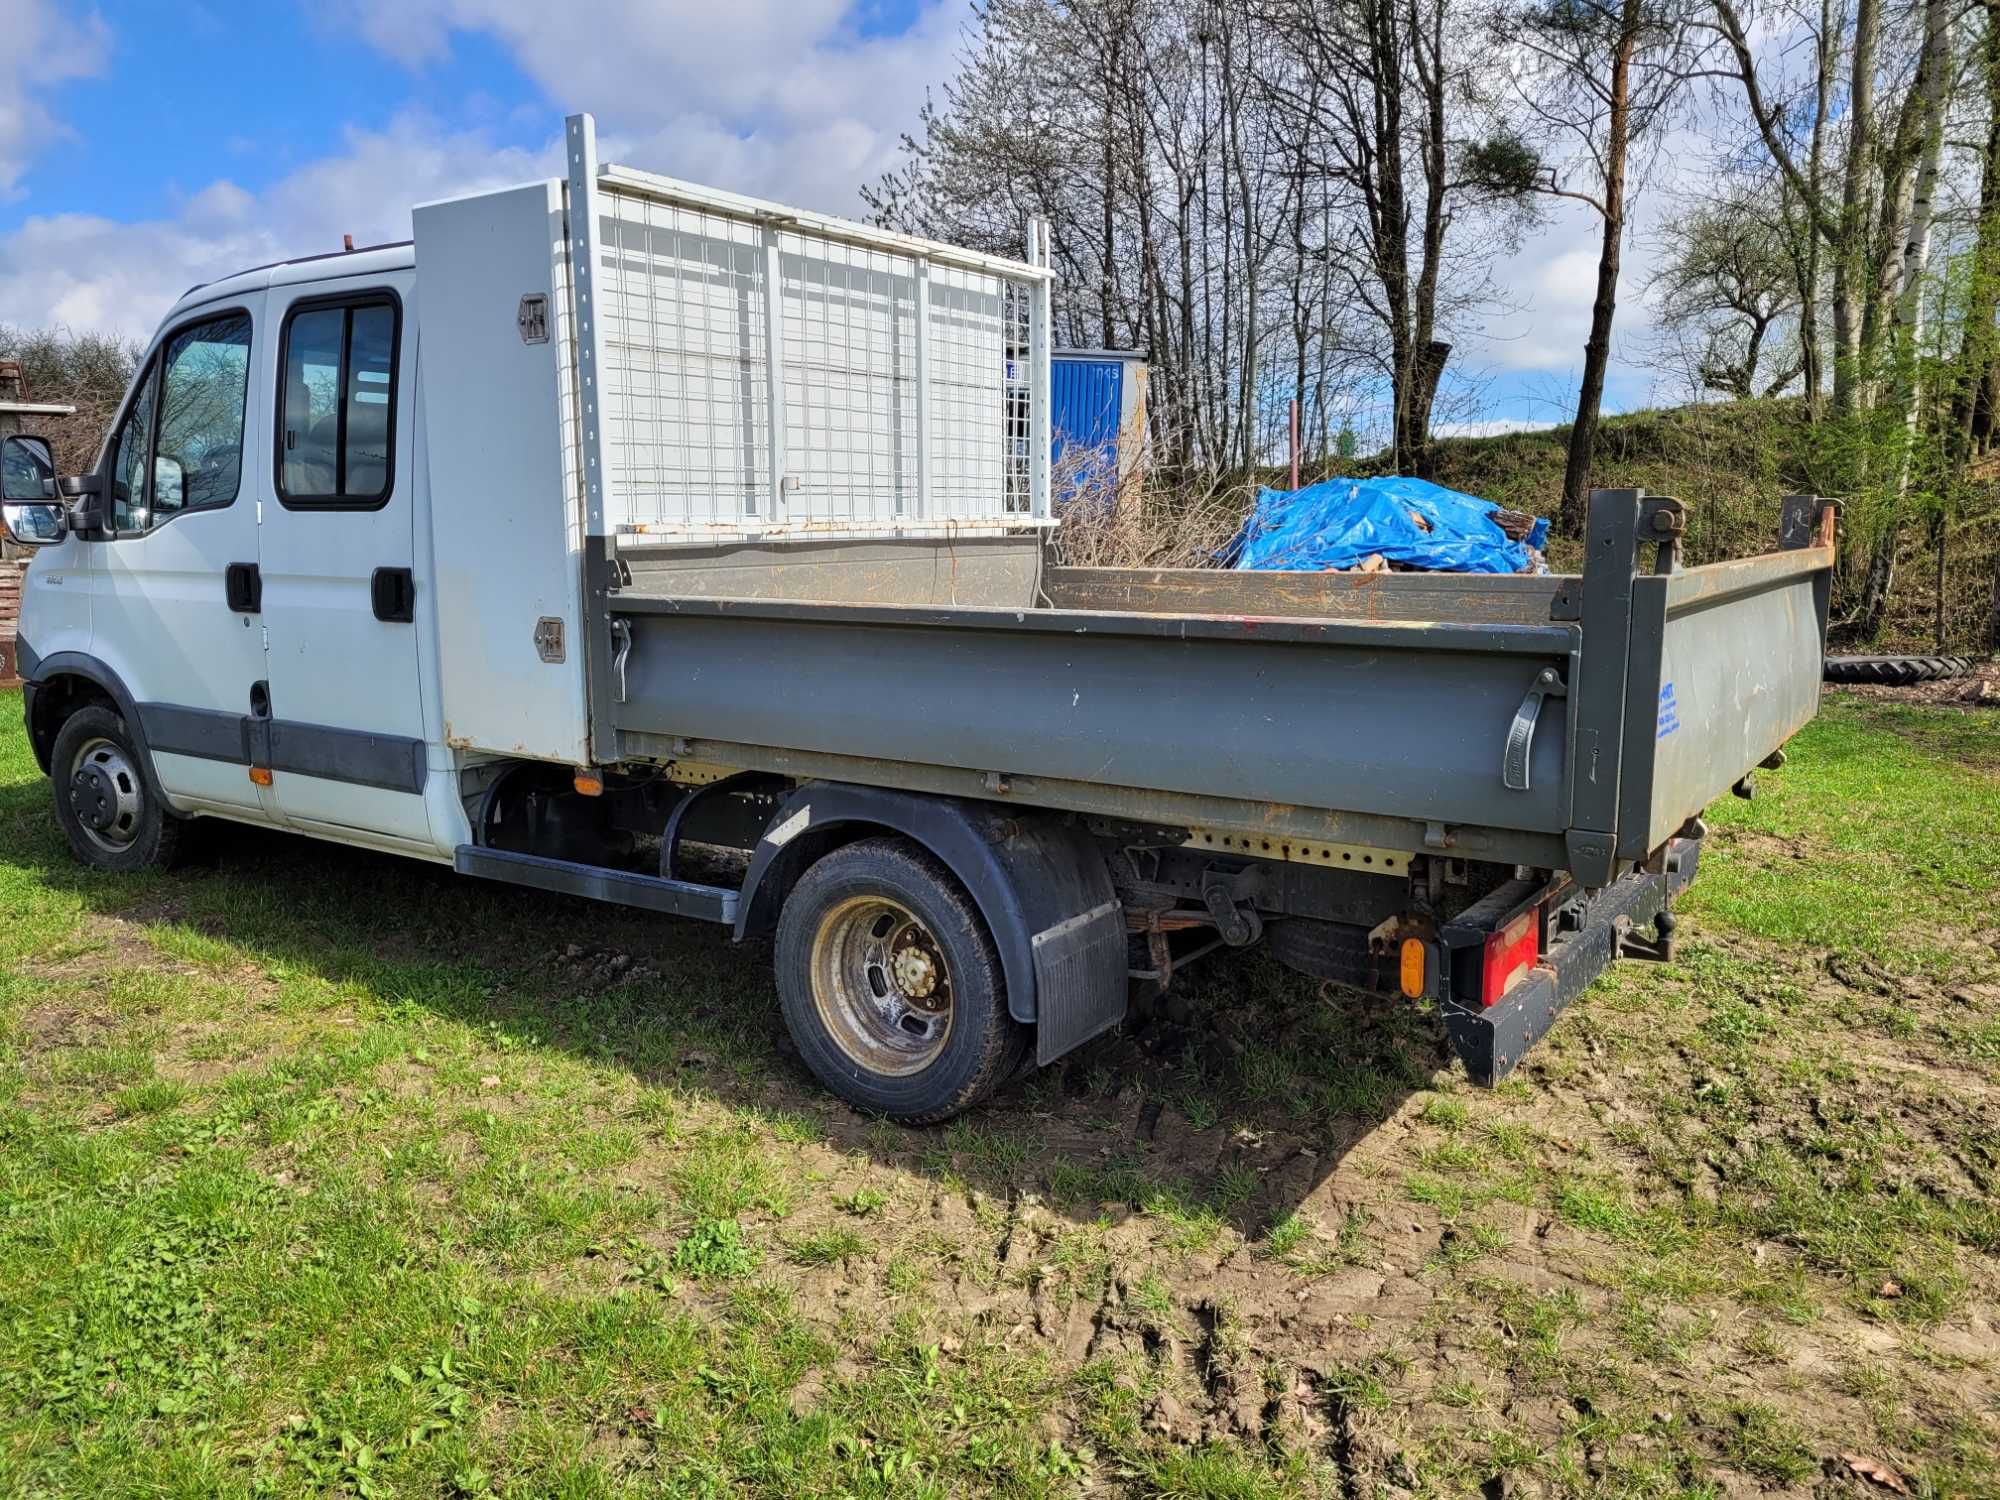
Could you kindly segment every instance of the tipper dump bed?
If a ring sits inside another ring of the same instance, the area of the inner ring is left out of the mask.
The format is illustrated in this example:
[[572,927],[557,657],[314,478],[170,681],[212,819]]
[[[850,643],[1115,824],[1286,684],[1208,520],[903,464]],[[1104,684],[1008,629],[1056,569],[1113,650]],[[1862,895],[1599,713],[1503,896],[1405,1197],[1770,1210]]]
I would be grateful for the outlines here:
[[961,543],[941,568],[937,548],[811,546],[783,554],[631,546],[605,605],[621,639],[622,666],[601,708],[615,758],[684,755],[800,774],[876,779],[1118,817],[1187,824],[1300,847],[1363,845],[1570,870],[1583,886],[1607,885],[1620,867],[1643,862],[1707,804],[1771,755],[1816,711],[1833,513],[1805,496],[1785,502],[1791,545],[1769,556],[1684,570],[1676,565],[1681,507],[1631,491],[1598,491],[1591,503],[1587,571],[1579,577],[1253,574],[1203,570],[1037,569],[1035,541]]
[[[426,207],[415,215],[444,649],[488,668],[445,681],[447,719],[463,748],[599,764],[680,761],[908,787],[1315,847],[1427,852],[1568,871],[1589,888],[1654,855],[1685,822],[1779,747],[1815,711],[1832,513],[1808,497],[1785,501],[1783,548],[1762,559],[1680,568],[1680,506],[1628,490],[1594,495],[1581,576],[1335,575],[1050,567],[1048,268],[1032,227],[1028,262],[1003,260],[598,163],[587,116],[571,121],[569,180]],[[534,629],[564,644],[565,674],[518,648]]]

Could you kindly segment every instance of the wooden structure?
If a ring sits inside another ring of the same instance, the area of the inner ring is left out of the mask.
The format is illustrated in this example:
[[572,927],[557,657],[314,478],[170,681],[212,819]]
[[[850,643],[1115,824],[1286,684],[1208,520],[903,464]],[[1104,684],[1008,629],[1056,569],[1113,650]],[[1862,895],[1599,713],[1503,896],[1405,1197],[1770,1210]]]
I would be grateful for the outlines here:
[[[12,687],[18,682],[16,640],[20,596],[27,564],[28,551],[0,538],[0,687]],[[0,361],[0,439],[17,433],[42,431],[51,419],[70,416],[75,409],[70,405],[35,403],[28,400],[19,362],[11,360]]]

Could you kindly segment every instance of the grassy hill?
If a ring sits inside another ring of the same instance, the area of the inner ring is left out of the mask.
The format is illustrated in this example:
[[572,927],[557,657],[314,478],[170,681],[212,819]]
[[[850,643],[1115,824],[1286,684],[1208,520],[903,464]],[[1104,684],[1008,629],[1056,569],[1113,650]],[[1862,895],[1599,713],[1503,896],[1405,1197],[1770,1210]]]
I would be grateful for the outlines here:
[[[1782,399],[1683,406],[1616,415],[1603,422],[1593,474],[1597,486],[1640,489],[1681,499],[1689,513],[1683,558],[1690,566],[1761,553],[1775,546],[1781,497],[1789,493],[1841,494],[1828,428],[1808,425],[1800,400]],[[1986,650],[2000,557],[2000,458],[1963,475],[1939,558],[1938,538],[1914,493],[1900,536],[1898,575],[1884,627],[1875,642],[1858,641],[1851,623],[1871,539],[1858,509],[1851,507],[1842,530],[1847,540],[1835,585],[1834,638],[1837,648],[1921,652]],[[1240,525],[1259,485],[1286,485],[1286,471],[1270,466],[1252,474],[1201,475],[1191,484],[1155,471],[1142,493],[1099,505],[1074,506],[1065,518],[1061,541],[1065,562],[1150,567],[1210,566]],[[1530,514],[1554,517],[1560,507],[1568,428],[1439,441],[1434,478],[1446,486]],[[1385,454],[1306,463],[1301,478],[1363,477],[1390,472]],[[1548,561],[1556,571],[1577,571],[1581,562],[1579,542],[1556,537]]]
[[[1766,550],[1775,534],[1780,497],[1811,488],[1807,464],[1802,461],[1805,426],[1799,402],[1761,401],[1648,410],[1606,418],[1601,429],[1593,482],[1604,487],[1637,488],[1682,499],[1690,511],[1686,550],[1692,563]],[[1438,444],[1437,482],[1532,514],[1553,516],[1559,507],[1569,434],[1566,427],[1534,432],[1444,440]],[[1572,546],[1557,541],[1552,566],[1573,565]]]
[[[1687,561],[1696,564],[1760,552],[1774,545],[1780,497],[1791,492],[1838,493],[1819,456],[1800,401],[1787,399],[1698,405],[1636,412],[1605,419],[1592,481],[1604,487],[1634,487],[1679,498],[1688,506]],[[1435,479],[1447,486],[1537,515],[1553,515],[1559,505],[1569,429],[1443,440],[1439,445]],[[2000,563],[2000,517],[1989,515],[1947,527],[1942,572],[1944,646],[1959,651],[1981,649],[1994,603],[1996,563]],[[1883,634],[1873,645],[1884,650],[1937,650],[1940,581],[1935,536],[1920,519],[1903,527],[1898,581]],[[1551,548],[1551,567],[1567,571],[1578,566],[1577,545],[1558,539]],[[1835,621],[1842,616],[1847,584],[1859,574],[1860,557],[1849,557],[1837,582]],[[2000,474],[1975,475],[1984,495],[1970,509],[1992,512]]]

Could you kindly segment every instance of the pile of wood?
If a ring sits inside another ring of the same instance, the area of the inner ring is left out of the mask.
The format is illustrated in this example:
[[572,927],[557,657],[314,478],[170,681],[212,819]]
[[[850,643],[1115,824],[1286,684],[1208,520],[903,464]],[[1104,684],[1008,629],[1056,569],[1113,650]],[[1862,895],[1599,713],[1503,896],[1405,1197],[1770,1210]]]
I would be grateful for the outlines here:
[[[1498,507],[1490,517],[1511,541],[1525,544],[1536,523],[1536,518],[1523,512]],[[1379,553],[1369,555],[1346,571],[1350,573],[1407,572],[1427,570],[1388,560]],[[1408,514],[1420,530],[1428,532],[1432,529],[1428,521],[1418,512],[1409,509]],[[1530,547],[1529,554],[1531,561],[1527,571],[1539,571],[1543,560],[1540,552]]]
[[0,687],[16,686],[19,682],[16,650],[20,597],[26,566],[26,562],[0,561]]

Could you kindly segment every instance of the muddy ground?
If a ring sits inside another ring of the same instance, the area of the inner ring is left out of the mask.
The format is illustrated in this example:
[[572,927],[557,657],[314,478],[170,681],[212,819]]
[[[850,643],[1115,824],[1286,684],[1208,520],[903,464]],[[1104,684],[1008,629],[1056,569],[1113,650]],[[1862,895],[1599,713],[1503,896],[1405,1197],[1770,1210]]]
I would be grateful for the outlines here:
[[[830,1450],[858,1492],[1421,1495],[1981,1495],[2000,1490],[2000,878],[1957,863],[1973,829],[2000,833],[2000,782],[1950,723],[1904,733],[1858,693],[1751,805],[1719,819],[1675,966],[1620,965],[1501,1089],[1471,1089],[1422,1009],[1300,979],[1260,956],[1203,966],[1162,1014],[1025,1079],[953,1126],[910,1132],[838,1106],[805,1075],[775,1015],[764,947],[731,948],[721,936],[268,836],[233,838],[201,870],[123,902],[96,892],[7,968],[8,1109],[111,1135],[209,1115],[327,1068],[322,1117],[295,1128],[245,1128],[244,1158],[289,1214],[360,1182],[420,1259],[445,1248],[497,1295],[583,1308],[633,1296],[728,1339],[751,1292],[781,1301],[807,1356],[770,1387],[784,1423],[852,1422],[860,1454],[882,1453],[888,1418],[863,1416],[909,1347],[967,1390],[1018,1389],[994,1430],[1037,1465],[985,1470],[950,1423],[906,1442],[914,1475]],[[687,1455],[663,1437],[686,1373],[637,1365],[576,1432],[605,1494],[665,1487]],[[247,1459],[227,1477],[312,1489],[283,1435],[336,1380],[307,1357],[261,1353],[261,1392],[220,1410]],[[536,1493],[549,1472],[520,1456],[531,1397],[496,1375],[480,1471],[497,1492]],[[90,1443],[13,1432],[15,1474],[75,1475]],[[685,1247],[724,1222],[743,1235],[741,1265],[712,1271]],[[698,1416],[730,1452],[732,1409],[705,1387]],[[173,1098],[148,1127],[131,1096],[157,1087]],[[59,896],[67,879],[51,859],[28,873]],[[725,1487],[773,1488],[741,1464]],[[1883,936],[1873,900],[1906,918]]]

